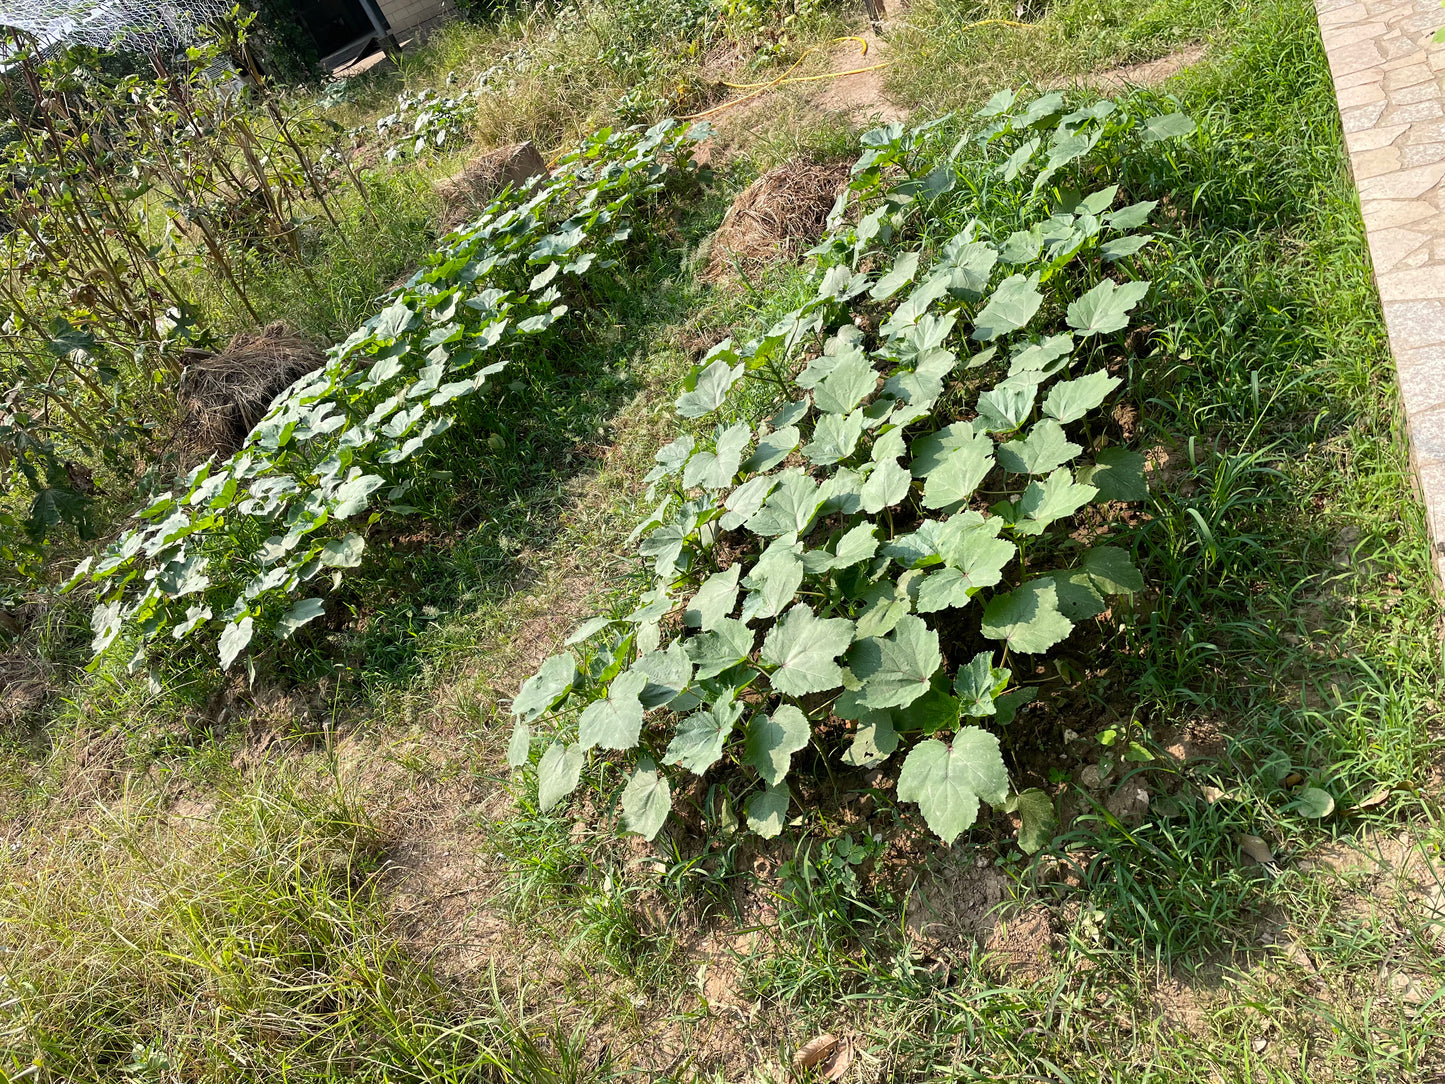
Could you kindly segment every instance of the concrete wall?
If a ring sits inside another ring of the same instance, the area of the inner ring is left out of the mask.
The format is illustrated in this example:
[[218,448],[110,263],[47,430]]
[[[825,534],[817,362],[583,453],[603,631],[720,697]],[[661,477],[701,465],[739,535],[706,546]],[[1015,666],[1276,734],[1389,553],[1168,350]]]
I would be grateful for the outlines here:
[[444,0],[376,0],[394,33],[399,35],[424,22],[449,13],[450,5]]

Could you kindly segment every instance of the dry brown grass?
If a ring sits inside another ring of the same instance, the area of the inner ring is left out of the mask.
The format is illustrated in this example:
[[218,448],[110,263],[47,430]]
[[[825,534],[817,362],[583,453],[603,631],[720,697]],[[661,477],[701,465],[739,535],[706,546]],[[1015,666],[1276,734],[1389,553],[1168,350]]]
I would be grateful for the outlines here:
[[703,278],[718,282],[736,268],[748,273],[772,263],[795,259],[804,246],[821,235],[834,202],[848,179],[850,163],[846,161],[827,162],[793,161],[764,173],[734,200],[712,242],[712,250]]
[[195,462],[214,454],[223,459],[239,450],[251,429],[265,416],[276,396],[302,376],[324,365],[326,357],[308,338],[284,323],[273,323],[259,330],[242,332],[234,336],[224,352],[194,359],[184,368],[177,397],[182,411],[181,437],[185,454]]

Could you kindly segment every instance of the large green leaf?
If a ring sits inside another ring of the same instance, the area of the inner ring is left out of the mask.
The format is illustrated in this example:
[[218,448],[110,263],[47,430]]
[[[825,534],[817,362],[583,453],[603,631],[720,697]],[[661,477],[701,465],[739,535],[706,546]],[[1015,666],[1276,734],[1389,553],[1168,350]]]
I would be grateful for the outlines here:
[[1018,518],[1013,525],[1015,532],[1024,535],[1038,536],[1053,522],[1071,515],[1090,501],[1098,491],[1092,486],[1079,484],[1073,481],[1073,476],[1067,467],[1059,467],[1042,480],[1035,479],[1030,482],[1018,504]]
[[842,682],[842,671],[836,660],[852,643],[854,632],[854,623],[844,618],[817,618],[806,603],[799,602],[793,606],[765,637],[761,653],[762,663],[775,668],[770,675],[771,685],[784,695],[799,696],[837,688]]
[[723,698],[714,703],[710,708],[692,713],[682,720],[674,737],[667,748],[664,763],[678,765],[697,775],[702,775],[721,758],[726,744],[744,709],[742,704],[730,698]]
[[1013,440],[999,446],[997,450],[998,463],[1008,472],[1035,475],[1048,475],[1083,451],[1081,447],[1068,440],[1062,427],[1053,418],[1043,418],[1034,425],[1026,438]]
[[631,671],[645,676],[646,684],[638,696],[645,711],[650,711],[671,703],[687,689],[692,679],[693,666],[681,641],[676,639],[664,650],[655,650],[642,654],[633,664]]
[[1120,286],[1106,278],[1067,307],[1066,322],[1081,335],[1105,334],[1121,330],[1128,326],[1130,310],[1147,294],[1150,283],[1144,280],[1129,282]]
[[852,350],[842,356],[829,374],[818,384],[813,393],[814,402],[818,409],[829,414],[850,414],[862,400],[876,388],[878,376],[865,353],[859,350]]
[[776,786],[770,786],[752,797],[747,807],[747,819],[748,827],[762,838],[767,839],[773,838],[780,834],[785,824],[791,797],[788,787],[781,784]]
[[755,633],[740,620],[722,617],[715,625],[713,630],[686,640],[686,650],[697,668],[696,676],[698,680],[710,679],[737,665],[751,654],[755,640]]
[[1016,274],[1004,279],[990,297],[988,302],[975,319],[974,340],[986,342],[1025,326],[1037,312],[1043,301],[1043,295],[1037,290],[1039,275],[1035,273],[1028,276]]
[[252,615],[246,614],[238,620],[228,623],[223,630],[219,640],[219,656],[222,670],[227,670],[237,657],[251,641],[254,627]]
[[640,695],[647,684],[647,675],[637,670],[630,670],[613,679],[606,698],[592,702],[583,712],[579,720],[578,743],[583,750],[589,750],[597,746],[617,750],[631,749],[637,745],[644,716]]
[[874,516],[885,508],[896,506],[904,500],[908,493],[912,480],[912,474],[895,459],[886,459],[876,464],[864,482],[860,492],[861,510]]
[[865,419],[862,410],[846,415],[830,413],[820,418],[815,428],[813,440],[803,447],[803,454],[813,463],[820,466],[831,465],[849,457],[854,453],[864,428]]
[[1111,376],[1104,370],[1098,370],[1075,380],[1061,382],[1052,387],[1043,404],[1043,409],[1046,414],[1065,424],[1081,419],[1090,411],[1100,406],[1109,393],[1121,383],[1119,378]]
[[1051,841],[1056,823],[1053,799],[1040,788],[1030,788],[1016,795],[1016,807],[1020,820],[1018,842],[1021,850],[1030,855],[1035,854]]
[[1178,138],[1192,134],[1197,128],[1196,122],[1183,113],[1176,112],[1169,114],[1151,117],[1145,124],[1142,139],[1145,144],[1167,139]]
[[736,562],[725,571],[712,574],[702,585],[684,610],[684,624],[689,627],[710,631],[736,607],[739,578],[742,567],[741,562]]
[[891,713],[887,711],[867,711],[859,721],[858,728],[848,750],[842,756],[843,763],[860,768],[871,768],[887,759],[898,748],[899,738],[892,724]]
[[689,459],[683,477],[684,487],[700,487],[714,490],[724,488],[731,484],[740,467],[742,453],[751,439],[751,428],[745,423],[736,423],[725,430],[718,438],[714,452],[698,452]]
[[979,419],[990,433],[1009,433],[1019,428],[1031,414],[1037,394],[1038,380],[1009,379],[999,385],[980,394],[976,402]]
[[1101,546],[1090,549],[1084,556],[1083,567],[1099,591],[1105,594],[1129,594],[1142,590],[1145,585],[1144,577],[1138,570],[1127,552],[1115,547]]
[[978,439],[955,449],[927,476],[923,496],[923,506],[930,509],[952,508],[969,499],[996,463],[988,450],[992,444],[986,439]]
[[778,476],[778,484],[764,502],[760,510],[746,521],[746,527],[754,533],[765,537],[792,534],[802,537],[811,525],[821,503],[817,482],[800,471],[791,468]]
[[580,783],[581,770],[586,761],[586,752],[578,743],[566,746],[555,741],[543,755],[538,767],[538,804],[541,812],[547,812],[561,800],[575,791]]
[[993,654],[989,651],[980,651],[968,663],[960,666],[955,676],[954,691],[959,701],[961,714],[973,717],[983,717],[996,714],[995,699],[1007,688],[1012,676],[1007,669],[993,667]]
[[514,722],[513,733],[509,742],[507,752],[507,760],[510,767],[519,768],[526,764],[530,756],[531,738],[530,727],[518,717]]
[[792,754],[807,747],[811,736],[811,728],[805,715],[795,706],[784,704],[768,715],[761,712],[754,713],[747,724],[743,759],[743,763],[752,766],[769,785],[776,785],[784,779],[789,769]]
[[1066,638],[1074,626],[1060,611],[1056,584],[1051,579],[1040,578],[1031,580],[1010,592],[993,598],[985,608],[981,628],[983,636],[1004,641],[1014,651],[1031,654],[1041,653]]
[[916,273],[919,261],[919,254],[916,250],[899,254],[890,271],[875,284],[870,291],[870,297],[876,300],[885,300],[911,281]]
[[545,712],[551,710],[573,687],[577,674],[575,661],[572,655],[565,652],[547,659],[536,674],[525,682],[512,705],[512,712],[524,722],[528,722]]
[[678,398],[675,405],[678,414],[686,418],[702,417],[721,406],[733,385],[742,377],[745,367],[741,362],[736,366],[729,366],[723,358],[717,358],[705,369],[695,373],[685,386],[686,390]]
[[650,758],[643,757],[639,761],[622,795],[623,824],[627,831],[637,834],[648,840],[652,840],[664,824],[672,806],[669,782]]
[[760,439],[753,453],[741,466],[742,471],[749,473],[757,473],[769,470],[785,460],[788,455],[798,446],[800,439],[800,431],[795,425],[789,425],[774,430]]
[[932,676],[942,664],[938,636],[922,619],[912,615],[904,615],[887,638],[868,638],[857,643],[849,657],[851,671],[865,683],[858,700],[867,708],[906,707],[928,690]]
[[323,600],[319,598],[305,598],[297,601],[277,622],[275,629],[276,635],[281,639],[287,639],[303,626],[325,613]]
[[1145,460],[1142,455],[1122,448],[1114,447],[1097,452],[1095,464],[1081,467],[1077,471],[1078,481],[1096,486],[1102,500],[1127,502],[1147,500],[1149,495],[1148,485],[1144,475]]
[[914,478],[926,478],[944,462],[952,452],[961,447],[983,441],[985,452],[992,447],[992,442],[974,429],[972,423],[960,422],[944,427],[935,432],[915,439],[908,448],[911,458],[910,470]]
[[910,801],[918,804],[930,829],[946,844],[951,844],[963,830],[975,823],[981,798],[993,805],[1003,804],[1008,792],[1007,772],[996,737],[978,728],[968,727],[957,731],[951,746],[934,739],[919,742],[905,760],[898,781],[897,794],[900,801]]
[[719,520],[719,526],[724,530],[733,530],[742,525],[756,515],[780,480],[777,475],[760,475],[745,482],[731,491],[724,500],[724,507],[728,509]]
[[792,534],[776,539],[763,551],[743,582],[750,590],[742,605],[741,616],[744,621],[778,616],[793,600],[802,582],[804,570],[801,558],[802,544],[793,540]]

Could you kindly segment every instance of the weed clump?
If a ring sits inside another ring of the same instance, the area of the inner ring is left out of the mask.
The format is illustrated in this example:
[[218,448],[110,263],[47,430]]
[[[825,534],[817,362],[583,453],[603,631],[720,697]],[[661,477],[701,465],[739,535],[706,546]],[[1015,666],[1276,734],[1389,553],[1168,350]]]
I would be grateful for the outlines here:
[[235,335],[223,352],[195,357],[183,370],[177,395],[182,411],[181,434],[185,458],[194,463],[214,454],[223,459],[239,451],[251,429],[265,416],[276,396],[300,378],[325,364],[325,354],[300,332],[279,321],[256,331],[246,331]]
[[713,240],[711,252],[703,277],[718,282],[736,268],[747,273],[769,264],[794,259],[805,243],[810,243],[823,233],[831,207],[849,179],[850,160],[824,162],[790,161],[763,174],[734,200]]

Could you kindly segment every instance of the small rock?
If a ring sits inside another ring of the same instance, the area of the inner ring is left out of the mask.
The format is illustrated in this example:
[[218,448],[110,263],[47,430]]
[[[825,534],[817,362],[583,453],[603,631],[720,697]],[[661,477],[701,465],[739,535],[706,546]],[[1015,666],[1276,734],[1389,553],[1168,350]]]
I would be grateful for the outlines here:
[[1107,781],[1110,772],[1097,765],[1086,765],[1080,773],[1079,780],[1081,785],[1090,790],[1096,790],[1102,788]]

